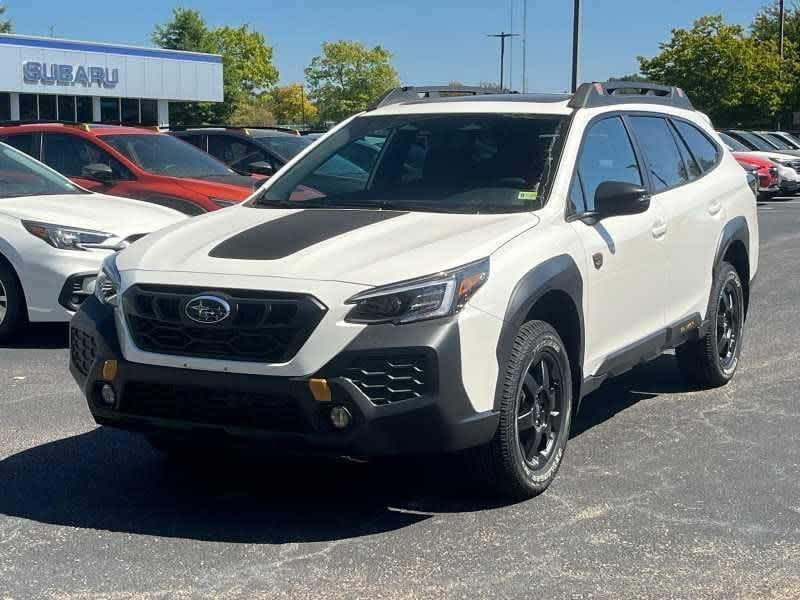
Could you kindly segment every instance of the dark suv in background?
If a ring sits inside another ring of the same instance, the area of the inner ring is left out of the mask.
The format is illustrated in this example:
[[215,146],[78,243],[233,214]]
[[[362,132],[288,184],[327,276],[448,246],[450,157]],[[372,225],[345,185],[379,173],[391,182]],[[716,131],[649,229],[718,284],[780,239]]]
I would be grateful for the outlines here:
[[270,176],[314,141],[301,135],[297,131],[283,128],[206,127],[173,128],[169,133],[183,140],[210,154],[238,173],[248,175]]

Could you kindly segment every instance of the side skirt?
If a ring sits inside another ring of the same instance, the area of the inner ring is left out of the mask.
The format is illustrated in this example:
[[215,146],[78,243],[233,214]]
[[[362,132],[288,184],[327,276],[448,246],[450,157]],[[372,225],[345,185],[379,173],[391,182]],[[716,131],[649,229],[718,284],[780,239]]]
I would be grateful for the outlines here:
[[582,398],[598,388],[606,379],[618,376],[641,364],[648,362],[656,358],[666,351],[677,347],[687,342],[699,339],[704,334],[708,324],[703,321],[698,313],[682,320],[623,349],[608,356],[598,369],[596,374],[584,379],[581,389]]

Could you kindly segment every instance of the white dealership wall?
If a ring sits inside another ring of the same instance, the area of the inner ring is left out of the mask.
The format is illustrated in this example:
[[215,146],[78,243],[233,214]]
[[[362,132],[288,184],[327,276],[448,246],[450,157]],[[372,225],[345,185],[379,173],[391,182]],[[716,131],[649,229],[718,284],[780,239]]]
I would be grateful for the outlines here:
[[[0,92],[11,93],[11,120],[19,120],[19,94],[55,94],[63,96],[90,96],[93,100],[94,120],[100,121],[100,99],[104,97],[158,100],[158,125],[169,125],[168,105],[169,101],[204,101],[219,102],[223,100],[223,69],[221,57],[217,55],[28,36],[1,34],[0,39]],[[112,85],[95,81],[87,83],[81,76],[75,77],[80,71],[80,66],[85,71],[91,68],[100,68],[108,80],[117,82]],[[42,70],[49,77],[55,66],[55,73],[62,75],[61,81],[44,81],[30,76]],[[39,67],[28,67],[26,76],[26,63],[38,63]]]

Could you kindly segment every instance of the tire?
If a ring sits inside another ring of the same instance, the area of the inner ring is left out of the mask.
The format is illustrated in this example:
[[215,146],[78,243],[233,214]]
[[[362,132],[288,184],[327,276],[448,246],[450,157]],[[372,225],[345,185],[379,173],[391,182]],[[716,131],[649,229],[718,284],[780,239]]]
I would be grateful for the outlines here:
[[687,382],[701,388],[711,388],[726,385],[734,376],[738,367],[742,346],[745,311],[743,286],[737,271],[730,263],[722,262],[716,270],[706,313],[707,330],[700,340],[684,344],[675,350],[681,372]]
[[469,456],[471,464],[483,481],[505,495],[518,500],[528,499],[542,493],[554,479],[560,466],[569,436],[572,413],[572,383],[570,363],[563,342],[553,327],[543,321],[530,321],[521,327],[514,341],[510,355],[501,369],[500,375],[502,383],[499,426],[494,438],[488,445],[471,450]]
[[15,271],[6,263],[0,260],[0,342],[10,341],[27,320],[27,310],[24,295]]

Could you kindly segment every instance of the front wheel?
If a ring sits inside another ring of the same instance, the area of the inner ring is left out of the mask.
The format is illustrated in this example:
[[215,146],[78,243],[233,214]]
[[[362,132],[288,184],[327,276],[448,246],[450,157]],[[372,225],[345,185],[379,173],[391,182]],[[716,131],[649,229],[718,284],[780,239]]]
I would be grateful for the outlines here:
[[511,353],[500,374],[502,378],[502,394],[500,410],[500,424],[493,440],[486,446],[472,450],[473,462],[484,479],[501,491],[516,499],[526,499],[542,493],[554,479],[560,466],[569,436],[572,411],[572,383],[569,359],[562,340],[553,327],[543,321],[530,321],[521,327],[515,339]]
[[716,271],[706,315],[708,326],[704,337],[695,342],[690,342],[677,348],[676,353],[681,371],[686,380],[700,387],[717,387],[727,384],[733,377],[737,369],[741,352],[745,317],[744,293],[742,283],[736,270],[730,263],[722,262]]
[[10,341],[26,320],[26,306],[23,292],[15,273],[9,266],[0,261],[0,342]]

